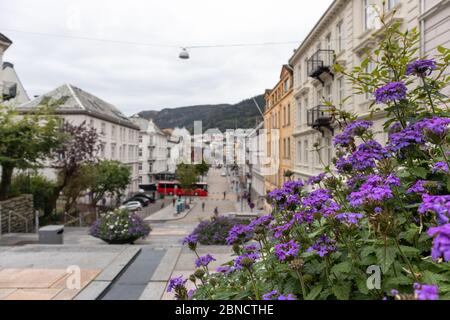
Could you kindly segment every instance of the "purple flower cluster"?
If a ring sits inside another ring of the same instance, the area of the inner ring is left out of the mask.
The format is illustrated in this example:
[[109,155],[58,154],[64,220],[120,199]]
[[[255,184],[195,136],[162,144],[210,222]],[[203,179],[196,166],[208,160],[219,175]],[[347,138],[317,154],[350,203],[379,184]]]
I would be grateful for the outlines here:
[[335,146],[341,146],[345,147],[354,142],[354,136],[362,136],[373,124],[373,122],[364,120],[358,120],[350,123],[344,128],[343,132],[335,136],[333,142]]
[[432,173],[449,173],[449,168],[447,163],[445,162],[438,162],[434,164],[432,168]]
[[428,60],[424,59],[426,60],[417,60],[408,64],[406,70],[406,75],[412,75],[421,76],[430,75],[432,71],[436,69],[436,64],[434,60]]
[[187,279],[183,279],[182,275],[181,277],[171,278],[169,281],[167,292],[170,292],[175,291],[184,286],[187,281]]
[[326,176],[326,174],[324,173],[320,173],[319,175],[310,177],[307,181],[308,186],[309,185],[312,185],[320,183]]
[[407,191],[407,193],[412,193],[423,194],[427,192],[426,188],[425,187],[428,181],[424,180],[417,180]]
[[274,237],[277,239],[281,238],[287,231],[291,228],[295,221],[293,220],[290,221],[279,225],[273,225],[271,228],[274,233]]
[[188,244],[189,246],[193,246],[197,245],[198,241],[198,235],[194,233],[192,233],[184,238],[182,243],[183,245]]
[[359,220],[363,218],[363,214],[358,213],[346,212],[345,213],[341,213],[335,216],[336,219],[342,222],[352,225],[357,225],[359,221]]
[[[303,214],[314,214],[319,213],[322,217],[327,217],[332,214],[339,210],[340,210],[340,206],[334,201],[330,190],[326,189],[317,189],[308,194],[309,195],[303,198],[302,204],[305,208]],[[301,216],[304,218],[304,215]]]
[[239,256],[234,260],[234,268],[237,270],[241,270],[244,268],[250,268],[259,258],[259,254],[255,252],[251,252],[253,253],[246,253]]
[[231,273],[236,270],[232,267],[227,265],[223,266],[220,266],[216,268],[216,271],[220,273],[227,274]]
[[297,256],[300,246],[295,241],[291,240],[290,241],[286,243],[276,244],[274,247],[276,257],[282,262],[285,262]]
[[258,226],[267,226],[272,222],[274,218],[270,215],[264,215],[260,217],[255,219],[250,222],[249,227],[254,228]]
[[197,259],[196,259],[195,263],[196,267],[207,267],[209,263],[216,260],[212,255],[208,254],[207,255],[200,257]]
[[351,193],[348,197],[350,204],[354,207],[359,207],[366,204],[374,202],[376,203],[380,203],[388,199],[393,198],[393,193],[391,187],[396,186],[400,186],[400,180],[396,177],[392,175],[385,177],[373,174],[368,176],[366,180],[361,186],[359,190]]
[[430,134],[438,137],[443,138],[448,133],[450,121],[450,118],[433,116],[435,117],[433,117],[428,119],[424,119],[416,123],[415,126],[424,133],[430,135]]
[[231,245],[238,242],[243,241],[249,238],[253,231],[253,230],[250,226],[246,225],[236,225],[231,228],[231,229],[228,234],[228,236],[226,239],[227,245]]
[[419,214],[425,214],[428,212],[432,212],[436,214],[439,224],[444,224],[449,222],[450,202],[450,195],[432,196],[427,194],[423,194],[422,198],[423,202],[420,206],[418,210]]
[[268,194],[269,199],[275,202],[277,206],[281,209],[294,208],[300,204],[300,199],[299,195],[304,184],[301,180],[293,180],[285,182],[281,189],[276,189],[272,191]]
[[333,252],[337,249],[335,245],[336,241],[327,237],[326,235],[323,235],[319,237],[319,238],[312,246],[307,249],[308,252],[315,252],[321,257],[323,257]]
[[404,100],[406,97],[407,89],[404,83],[402,82],[391,82],[377,89],[374,93],[375,98],[377,103],[385,103],[385,104],[396,101]]
[[446,262],[450,262],[450,224],[446,224],[444,225],[430,228],[427,232],[429,236],[434,237],[433,242],[432,252],[432,256],[433,260],[437,261],[440,257]]
[[415,283],[414,286],[414,294],[416,299],[419,300],[439,300],[439,289],[437,285],[431,285]]
[[387,156],[387,152],[381,145],[381,144],[374,140],[370,140],[364,143],[363,143],[358,146],[356,151],[351,155],[350,154],[349,160],[352,164],[352,168],[359,171],[363,171],[370,168],[374,168],[376,164],[375,161],[383,159]]
[[274,290],[270,292],[263,295],[262,298],[264,300],[296,300],[296,299],[295,295],[291,294],[284,295],[280,294],[279,293],[277,290]]

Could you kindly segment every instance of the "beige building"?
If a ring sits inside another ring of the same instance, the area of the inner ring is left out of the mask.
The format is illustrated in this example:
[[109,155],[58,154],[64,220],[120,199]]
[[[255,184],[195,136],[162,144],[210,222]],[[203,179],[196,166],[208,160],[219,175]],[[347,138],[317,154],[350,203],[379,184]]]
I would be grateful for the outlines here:
[[[366,118],[369,114],[369,106],[373,100],[373,95],[358,95],[353,93],[350,85],[340,76],[333,74],[331,67],[335,56],[337,61],[348,69],[358,65],[364,60],[366,51],[375,48],[378,44],[372,39],[380,27],[378,12],[382,11],[382,0],[335,0],[327,10],[296,51],[289,61],[294,70],[295,125],[294,132],[294,171],[297,178],[306,179],[321,172],[324,166],[329,164],[333,155],[332,138],[336,133],[332,120],[328,115],[323,101],[330,101],[337,106],[346,97],[350,98],[345,101],[344,109]],[[386,0],[384,9],[388,23],[394,20],[401,22],[403,30],[417,27],[421,35],[421,56],[433,53],[438,45],[449,46],[450,36],[450,0],[445,0]],[[373,118],[375,131],[381,130],[384,120],[381,114]],[[321,146],[320,155],[312,149],[315,142]],[[367,71],[375,67],[369,63]],[[387,138],[384,134],[378,138]]]
[[[104,160],[115,160],[127,165],[130,169],[132,174],[132,180],[126,191],[126,194],[136,193],[139,189],[139,170],[138,166],[139,138],[139,127],[132,122],[115,107],[111,104],[81,89],[69,84],[65,84],[31,101],[20,106],[18,110],[25,110],[38,107],[44,98],[48,98],[52,101],[57,101],[63,97],[65,101],[56,108],[56,114],[72,124],[78,125],[84,122],[89,126],[95,128],[100,135],[101,147],[98,154],[98,158]],[[48,168],[43,170],[45,175],[51,179],[56,179],[55,170]]]

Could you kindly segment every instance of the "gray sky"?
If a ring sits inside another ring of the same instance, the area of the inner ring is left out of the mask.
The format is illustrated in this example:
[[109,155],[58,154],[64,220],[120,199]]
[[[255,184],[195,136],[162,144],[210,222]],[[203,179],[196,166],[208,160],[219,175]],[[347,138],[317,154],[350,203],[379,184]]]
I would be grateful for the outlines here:
[[15,42],[6,53],[4,59],[13,63],[30,96],[42,94],[64,83],[71,83],[117,106],[126,114],[130,115],[142,110],[159,110],[163,108],[200,104],[233,103],[260,93],[276,84],[282,64],[286,63],[297,44],[273,46],[191,49],[191,60],[179,60],[179,48],[154,47],[34,35],[10,31],[6,29],[135,42],[182,46],[293,41],[303,40],[333,0],[303,0],[163,0],[101,0],[0,0],[0,31]]

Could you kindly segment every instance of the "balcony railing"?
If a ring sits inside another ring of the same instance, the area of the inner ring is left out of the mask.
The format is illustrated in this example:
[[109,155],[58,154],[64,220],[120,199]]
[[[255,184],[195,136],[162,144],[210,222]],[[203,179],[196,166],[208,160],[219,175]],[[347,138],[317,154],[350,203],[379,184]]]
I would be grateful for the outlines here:
[[308,76],[317,79],[323,83],[321,76],[326,73],[334,77],[333,72],[332,74],[331,68],[333,63],[334,55],[334,50],[328,50],[320,49],[310,57],[307,62],[307,68]]
[[332,125],[334,121],[334,117],[330,107],[331,106],[319,105],[312,108],[307,111],[307,125],[314,129],[319,131],[324,135],[324,128],[328,129],[333,135],[334,131]]

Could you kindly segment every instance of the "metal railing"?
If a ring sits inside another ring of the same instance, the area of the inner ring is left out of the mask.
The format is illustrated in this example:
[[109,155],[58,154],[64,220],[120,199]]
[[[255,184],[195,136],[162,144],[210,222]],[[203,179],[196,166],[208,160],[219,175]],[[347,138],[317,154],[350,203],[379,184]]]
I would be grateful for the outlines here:
[[334,50],[318,49],[307,61],[307,70],[308,76],[314,78],[318,78],[322,73],[326,72],[330,72],[333,62]]
[[34,213],[34,218],[31,218],[23,216],[23,215],[13,211],[14,210],[9,210],[7,211],[3,210],[1,204],[0,206],[0,238],[3,234],[3,213],[7,212],[7,233],[11,233],[13,231],[12,224],[13,219],[14,215],[16,217],[24,223],[25,229],[25,233],[27,233],[31,231],[30,224],[32,225],[34,219],[34,230],[37,234],[39,227],[39,211],[36,210]]

